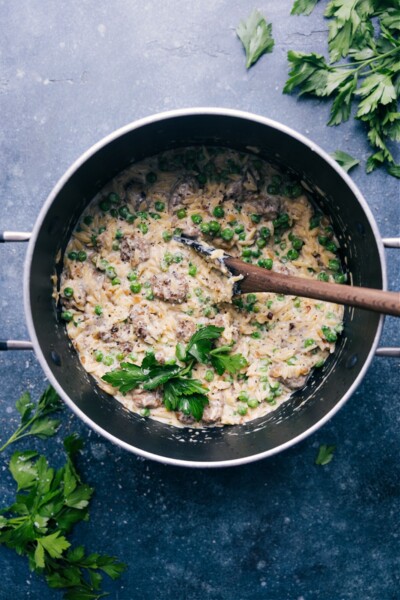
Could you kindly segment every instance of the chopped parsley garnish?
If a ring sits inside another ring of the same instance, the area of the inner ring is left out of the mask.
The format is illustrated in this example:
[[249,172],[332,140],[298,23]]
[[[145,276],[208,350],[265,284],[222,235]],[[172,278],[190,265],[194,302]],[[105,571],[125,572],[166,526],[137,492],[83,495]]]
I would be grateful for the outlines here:
[[318,465],[323,465],[321,466],[328,464],[333,458],[333,454],[336,447],[333,445],[328,445],[322,444],[319,449],[317,456],[315,460],[315,464]]
[[163,397],[163,402],[167,410],[177,410],[199,421],[202,417],[204,409],[208,402],[207,393],[208,389],[200,380],[190,377],[192,369],[196,362],[213,366],[216,372],[221,375],[226,371],[233,375],[248,365],[246,359],[240,354],[231,354],[231,346],[222,346],[215,348],[214,344],[225,328],[210,325],[201,328],[191,337],[185,349],[180,343],[176,348],[176,357],[187,365],[181,366],[177,364],[162,364],[156,359],[153,352],[147,354],[140,365],[127,362],[122,362],[119,368],[107,373],[101,378],[124,394],[139,387],[149,391],[161,388]]

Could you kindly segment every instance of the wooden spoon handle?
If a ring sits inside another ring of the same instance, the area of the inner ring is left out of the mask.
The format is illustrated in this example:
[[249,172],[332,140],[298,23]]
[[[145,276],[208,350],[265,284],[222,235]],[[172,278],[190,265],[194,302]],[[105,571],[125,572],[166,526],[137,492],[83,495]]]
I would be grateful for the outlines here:
[[245,278],[237,283],[242,293],[257,292],[267,292],[280,293],[305,297],[358,307],[385,314],[400,316],[400,292],[388,292],[380,290],[332,283],[286,275],[267,270],[263,268],[248,264],[234,257],[227,257],[224,262],[234,275],[242,274]]

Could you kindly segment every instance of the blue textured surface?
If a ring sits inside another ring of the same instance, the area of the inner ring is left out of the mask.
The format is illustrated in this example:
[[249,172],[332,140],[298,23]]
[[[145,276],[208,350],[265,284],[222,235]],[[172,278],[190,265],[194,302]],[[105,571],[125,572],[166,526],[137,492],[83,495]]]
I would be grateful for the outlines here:
[[[88,523],[77,525],[73,538],[93,551],[106,551],[126,561],[130,568],[119,581],[106,585],[114,599],[267,600],[392,600],[400,598],[399,563],[399,365],[397,360],[375,358],[359,390],[328,424],[302,443],[280,455],[252,465],[216,471],[197,471],[163,466],[130,455],[94,434],[65,408],[59,435],[47,442],[28,443],[59,460],[62,436],[76,430],[86,441],[80,465],[86,479],[97,488]],[[319,5],[311,17],[289,17],[291,1],[265,2],[257,6],[272,23],[276,44],[273,54],[264,56],[255,67],[246,73],[242,48],[235,35],[235,26],[253,9],[253,3],[223,0],[184,1],[72,0],[66,3],[26,0],[23,4],[0,1],[1,38],[0,109],[2,124],[0,135],[1,230],[31,230],[44,199],[65,170],[89,146],[118,127],[143,116],[173,108],[210,105],[243,109],[276,119],[302,132],[330,152],[341,149],[365,161],[369,150],[360,125],[352,121],[338,128],[325,127],[330,106],[322,101],[285,96],[281,92],[287,75],[286,50],[324,51],[328,28]],[[5,440],[17,424],[15,401],[26,388],[37,398],[46,386],[44,374],[32,353],[7,352],[0,355],[0,404],[1,438]],[[0,248],[1,338],[27,338],[22,299],[23,245],[7,244]],[[399,183],[381,171],[367,176],[360,166],[351,174],[369,203],[383,236],[399,235]],[[29,570],[25,560],[0,547],[2,569],[0,599],[62,597]],[[1,455],[0,500],[2,506],[13,500],[14,486],[6,466],[10,453]],[[320,443],[336,444],[334,460],[326,467],[316,467],[314,460]],[[399,289],[399,258],[394,250],[387,252],[389,287]],[[400,345],[399,324],[391,317],[385,323],[382,345]]]

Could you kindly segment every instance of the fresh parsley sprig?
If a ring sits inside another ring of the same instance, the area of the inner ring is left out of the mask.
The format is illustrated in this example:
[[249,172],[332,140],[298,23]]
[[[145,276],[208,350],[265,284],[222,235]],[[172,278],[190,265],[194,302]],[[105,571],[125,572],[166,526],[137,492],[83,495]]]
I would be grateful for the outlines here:
[[[367,136],[374,153],[368,158],[366,167],[367,173],[384,164],[389,174],[400,178],[400,165],[396,164],[390,144],[400,141],[400,113],[398,109],[398,101],[400,94],[400,11],[395,3],[387,2],[383,3],[376,0],[329,0],[324,15],[330,19],[328,41],[330,61],[318,54],[289,51],[288,59],[291,66],[288,79],[284,88],[284,93],[291,93],[296,90],[301,94],[332,98],[331,116],[328,125],[337,125],[350,118],[353,102],[358,102],[358,108],[355,118],[365,123],[367,130]],[[317,3],[313,0],[296,0],[291,14],[309,14]],[[378,19],[379,31],[375,34],[373,19]],[[348,62],[335,65],[336,61],[348,57]]]
[[315,464],[323,466],[326,465],[332,461],[334,452],[336,448],[334,445],[329,445],[323,444],[319,447],[318,452],[315,460]]
[[21,423],[16,430],[4,444],[0,448],[0,452],[4,451],[9,445],[20,440],[25,437],[30,436],[36,436],[43,439],[53,436],[56,432],[60,424],[59,420],[49,418],[48,415],[61,410],[62,404],[56,392],[52,387],[48,387],[42,395],[37,403],[33,402],[29,392],[25,392],[16,403],[16,407],[21,417]]
[[231,346],[222,346],[214,349],[214,343],[221,335],[224,328],[211,325],[200,328],[190,339],[185,349],[177,346],[177,354],[186,366],[161,364],[155,357],[153,352],[147,353],[140,366],[127,362],[121,363],[121,368],[112,370],[101,378],[124,394],[141,386],[145,390],[151,391],[161,387],[163,396],[163,402],[167,410],[180,411],[187,415],[191,415],[198,421],[202,418],[205,407],[208,403],[207,388],[200,380],[191,378],[191,371],[196,362],[204,364],[211,364],[220,376],[226,371],[233,374],[246,367],[248,363],[241,354],[231,354]]
[[274,45],[274,40],[272,36],[272,25],[267,23],[262,14],[257,10],[253,10],[246,21],[241,21],[236,30],[237,35],[242,43],[246,53],[246,68],[248,69],[265,53],[272,52]]
[[1,511],[0,520],[0,543],[22,555],[27,556],[31,570],[44,575],[49,586],[53,588],[65,589],[64,598],[68,600],[95,600],[108,594],[101,592],[102,572],[114,579],[118,578],[126,567],[113,556],[86,553],[83,546],[72,547],[71,542],[66,537],[75,523],[88,519],[88,505],[94,490],[82,481],[73,460],[82,446],[81,440],[74,434],[63,440],[67,458],[64,466],[57,470],[49,466],[46,457],[34,451],[15,451],[8,466],[17,485],[17,494],[15,503]]

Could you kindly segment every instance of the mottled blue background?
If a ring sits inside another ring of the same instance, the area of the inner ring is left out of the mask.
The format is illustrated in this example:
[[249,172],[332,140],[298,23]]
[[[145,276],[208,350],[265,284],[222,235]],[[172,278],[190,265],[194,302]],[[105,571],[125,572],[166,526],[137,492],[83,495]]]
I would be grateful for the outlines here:
[[[376,357],[358,391],[329,423],[307,440],[280,455],[252,465],[212,471],[168,467],[133,456],[94,434],[65,408],[60,433],[49,442],[29,442],[29,446],[44,450],[60,464],[63,437],[74,430],[82,435],[86,445],[79,464],[86,478],[96,489],[89,522],[77,526],[73,537],[92,551],[114,553],[130,565],[118,582],[106,582],[112,598],[120,600],[142,599],[239,600],[393,600],[400,598],[399,573],[399,361]],[[204,105],[243,109],[271,117],[307,135],[330,153],[339,148],[365,161],[369,151],[361,125],[353,121],[338,128],[327,128],[329,103],[281,95],[287,72],[286,52],[290,49],[326,52],[327,27],[321,2],[311,17],[289,17],[291,0],[248,2],[236,0],[152,0],[70,0],[64,3],[47,0],[4,1],[0,1],[0,122],[0,229],[30,231],[47,194],[72,162],[98,139],[132,120],[168,109]],[[6,439],[18,423],[14,402],[25,389],[37,398],[46,386],[44,375],[32,353],[9,352],[0,355],[0,401],[1,439]],[[0,248],[1,338],[27,338],[22,299],[24,245],[8,244]],[[368,176],[359,166],[351,174],[368,201],[383,236],[399,235],[399,183],[381,171]],[[0,547],[1,566],[0,599],[61,597],[37,576],[30,574],[25,560]],[[264,56],[253,69],[246,73],[242,48],[235,35],[235,26],[257,6],[272,23],[276,44],[273,54]],[[6,466],[10,452],[0,456],[0,505],[11,503],[15,488]],[[336,444],[334,460],[323,468],[313,464],[320,443]],[[386,319],[382,345],[400,345],[399,327],[394,318]],[[399,289],[399,256],[387,250],[389,287]]]

